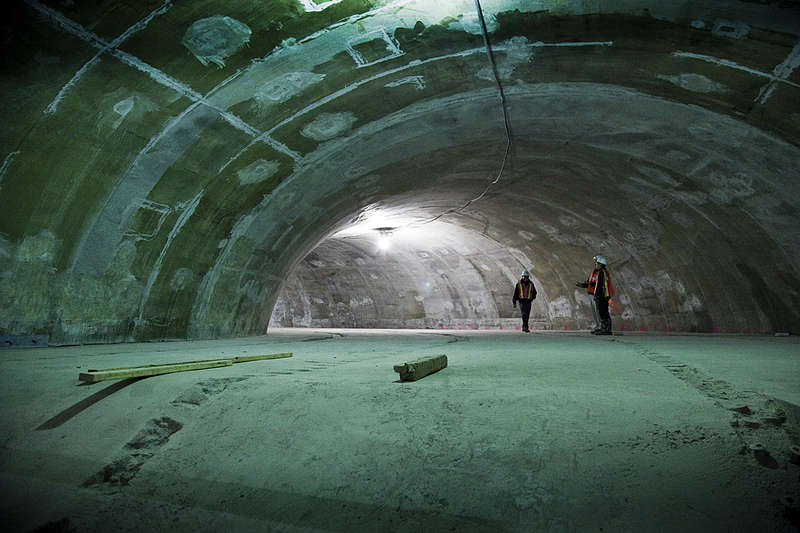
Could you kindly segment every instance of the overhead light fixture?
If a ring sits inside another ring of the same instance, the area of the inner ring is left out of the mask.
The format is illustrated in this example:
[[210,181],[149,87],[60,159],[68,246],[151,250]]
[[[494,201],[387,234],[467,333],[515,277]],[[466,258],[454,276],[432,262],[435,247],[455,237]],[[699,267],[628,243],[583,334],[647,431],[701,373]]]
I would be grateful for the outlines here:
[[387,251],[391,246],[391,239],[392,233],[395,228],[391,227],[379,227],[374,229],[379,232],[379,237],[377,243],[379,250],[383,251]]

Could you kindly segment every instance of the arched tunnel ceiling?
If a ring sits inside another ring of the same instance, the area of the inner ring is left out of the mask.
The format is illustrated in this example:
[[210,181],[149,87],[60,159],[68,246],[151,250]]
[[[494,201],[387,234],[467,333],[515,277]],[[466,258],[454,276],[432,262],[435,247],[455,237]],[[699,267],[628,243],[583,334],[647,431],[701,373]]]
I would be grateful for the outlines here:
[[[476,2],[338,1],[86,3],[25,1],[14,7],[4,23],[3,90],[8,105],[0,136],[3,158],[0,174],[0,335],[49,334],[52,342],[88,342],[261,334],[272,324],[401,327],[507,327],[515,321],[509,294],[520,269],[531,268],[541,295],[533,314],[541,328],[586,327],[592,312],[574,283],[585,278],[595,252],[608,256],[618,289],[615,321],[621,327],[705,331],[786,331],[800,326],[800,195],[797,169],[800,165],[800,5],[793,1],[646,2],[481,1],[495,68],[485,46]],[[375,251],[379,234],[391,234],[392,248]]]

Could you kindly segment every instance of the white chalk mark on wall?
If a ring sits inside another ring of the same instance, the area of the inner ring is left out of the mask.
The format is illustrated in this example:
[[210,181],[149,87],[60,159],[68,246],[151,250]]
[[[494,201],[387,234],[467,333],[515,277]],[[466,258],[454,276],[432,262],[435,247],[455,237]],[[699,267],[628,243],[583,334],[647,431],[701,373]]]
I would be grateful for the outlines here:
[[90,60],[86,63],[73,75],[72,79],[64,85],[53,100],[45,109],[44,114],[51,114],[56,112],[59,104],[68,91],[73,88],[78,80],[82,77],[84,73],[91,69],[95,65],[99,62],[100,56],[106,51],[104,50],[99,52]]
[[[168,236],[165,244],[160,253],[158,258],[152,268],[140,302],[138,320],[141,321],[143,317],[144,306],[149,297],[150,292],[160,272],[166,254],[172,242],[192,215],[202,198],[203,193],[201,190],[186,206],[174,225]],[[167,206],[162,206],[168,209],[171,209]]]
[[388,83],[383,87],[391,88],[400,86],[406,84],[415,84],[417,90],[424,90],[425,86],[425,81],[423,76],[419,75],[417,76],[408,76]]
[[169,206],[144,199],[137,199],[128,206],[122,218],[122,225],[129,225],[128,229],[125,231],[124,236],[133,238],[138,241],[141,240],[151,240],[160,230],[165,218],[172,210]]
[[11,164],[16,156],[21,152],[19,151],[15,151],[10,153],[5,157],[3,161],[2,166],[0,166],[0,190],[2,190],[2,182],[5,174],[8,168]]
[[[265,142],[265,139],[280,128],[326,104],[359,88],[364,85],[386,77],[390,77],[411,68],[430,63],[480,54],[486,54],[486,48],[480,47],[426,59],[422,60],[413,60],[405,65],[384,71],[356,82],[330,94],[313,103],[275,125],[269,130],[243,148],[224,165],[220,168],[219,173],[223,172],[229,165],[252,147],[257,142]],[[575,47],[598,46],[613,46],[613,41],[593,41],[589,42],[572,42],[550,43],[537,42],[528,44],[531,47]],[[503,46],[494,47],[494,51],[506,51]]]
[[[345,49],[351,56],[359,68],[369,66],[401,56],[405,53],[400,48],[399,44],[394,38],[389,36],[384,28],[380,28],[351,38],[346,42]],[[376,40],[383,40],[382,48],[378,50],[371,49],[369,52],[361,46]],[[363,54],[368,54],[367,58]]]
[[160,8],[156,9],[143,19],[130,27],[111,43],[106,44],[98,37],[85,30],[78,25],[70,21],[54,10],[41,4],[38,0],[26,0],[30,6],[54,19],[69,32],[80,36],[100,49],[98,53],[83,66],[59,92],[52,102],[45,109],[46,114],[54,113],[64,96],[91,67],[98,63],[101,55],[109,50],[117,47],[135,33],[145,28],[155,17],[166,13],[172,4],[170,0],[165,1]]
[[321,11],[332,5],[337,4],[344,0],[330,0],[326,2],[316,2],[312,0],[298,0],[307,12],[316,12]]
[[776,66],[773,70],[773,74],[774,78],[768,84],[761,88],[758,96],[755,100],[760,104],[764,104],[776,89],[778,81],[786,81],[792,73],[800,64],[800,43],[798,43],[783,62]]
[[[36,0],[26,0],[30,6],[37,10],[68,32],[84,40],[102,52],[107,52],[125,64],[134,68],[148,75],[156,82],[177,92],[197,104],[201,104],[219,113],[221,117],[234,127],[255,138],[257,142],[261,142],[281,151],[297,162],[301,159],[299,154],[257,130],[235,115],[216,106],[207,99],[184,84],[146,63],[136,57],[115,48],[113,43],[108,43],[98,36],[86,30],[78,24],[68,19],[58,12],[48,7],[44,6]],[[171,2],[166,2],[162,8],[151,13],[150,19],[170,7]],[[156,144],[151,140],[144,153]],[[132,27],[137,29],[144,21]],[[173,120],[170,127],[178,122]],[[114,43],[121,42],[119,37]],[[185,116],[189,108],[181,115]],[[125,32],[123,36],[129,33]]]
[[135,100],[133,96],[131,96],[116,103],[113,107],[114,112],[119,115],[119,117],[112,126],[112,129],[116,130],[122,123],[133,108],[135,104]]
[[744,66],[732,61],[711,56],[679,51],[671,53],[675,57],[679,57],[699,60],[719,65],[725,67],[743,71],[761,77],[769,78],[771,81],[785,83],[792,86],[800,88],[800,84],[795,83],[768,73],[763,72]]

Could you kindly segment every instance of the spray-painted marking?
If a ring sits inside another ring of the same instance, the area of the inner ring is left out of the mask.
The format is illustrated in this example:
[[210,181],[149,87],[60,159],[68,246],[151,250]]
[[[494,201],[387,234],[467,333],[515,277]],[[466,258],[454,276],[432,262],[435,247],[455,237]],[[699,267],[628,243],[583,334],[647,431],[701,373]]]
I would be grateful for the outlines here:
[[[400,73],[408,69],[435,62],[485,53],[485,47],[480,47],[426,59],[422,60],[412,60],[408,64],[384,71],[358,81],[328,95],[302,109],[274,126],[260,137],[255,139],[221,167],[219,173],[223,172],[227,166],[246,152],[257,142],[263,142],[263,137],[271,136],[276,130],[309,113],[320,107],[325,105],[338,98],[346,95],[362,86],[380,79]],[[595,42],[579,42],[549,43],[537,42],[528,44],[529,47],[572,47],[595,46],[613,46],[613,41],[599,41]],[[493,47],[494,51],[506,51],[508,47],[504,46]]]
[[152,268],[141,299],[138,318],[141,322],[143,316],[144,307],[149,297],[149,294],[158,276],[168,249],[175,238],[189,219],[193,214],[202,197],[203,193],[202,191],[191,200],[177,220],[173,228],[170,232],[158,258]]
[[[75,22],[70,20],[57,11],[43,5],[36,0],[25,0],[30,6],[48,17],[66,31],[89,43],[100,50],[68,83],[46,109],[45,113],[53,113],[64,94],[72,87],[82,74],[99,60],[100,55],[107,52],[125,64],[145,73],[156,82],[173,90],[197,104],[202,104],[214,110],[229,124],[259,141],[272,146],[287,154],[296,161],[300,159],[299,154],[276,142],[269,139],[236,115],[218,107],[200,94],[156,68],[133,56],[115,48],[134,33],[144,28],[154,17],[166,12],[171,5],[169,0],[160,8],[141,21],[134,25],[111,43],[106,42],[100,37],[86,30]],[[222,83],[220,87],[239,75],[238,71]],[[146,148],[151,150],[155,143],[151,141]]]
[[792,73],[800,64],[800,43],[798,43],[783,62],[776,66],[773,70],[774,79],[761,88],[758,97],[754,100],[763,105],[769,98],[777,87],[778,81],[786,81]]
[[0,190],[2,184],[3,178],[8,168],[11,164],[16,156],[21,152],[19,151],[15,151],[10,153],[5,157],[3,161],[2,166],[0,166]]
[[763,72],[741,65],[732,61],[705,55],[678,51],[672,53],[673,56],[700,60],[743,71],[761,77],[769,78],[771,81],[784,83],[796,87],[800,87],[800,84],[795,83],[768,73]]

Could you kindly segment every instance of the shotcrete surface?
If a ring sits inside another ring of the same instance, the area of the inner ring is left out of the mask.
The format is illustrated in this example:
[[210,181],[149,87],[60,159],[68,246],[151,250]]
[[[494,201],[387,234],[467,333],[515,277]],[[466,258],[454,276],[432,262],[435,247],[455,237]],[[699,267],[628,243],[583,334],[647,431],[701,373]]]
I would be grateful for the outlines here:
[[[0,457],[1,504],[5,531],[29,531],[45,525],[78,531],[186,531],[797,531],[800,466],[789,461],[791,445],[798,445],[798,406],[800,402],[800,352],[797,337],[632,334],[600,338],[582,332],[432,331],[298,329],[274,329],[266,336],[226,340],[0,350],[0,418],[4,432]],[[293,358],[243,363],[221,368],[150,377],[134,381],[79,385],[78,372],[95,369],[290,351]],[[417,382],[399,383],[393,365],[440,352],[448,356],[448,367]],[[769,454],[755,455],[749,446],[761,443]]]

